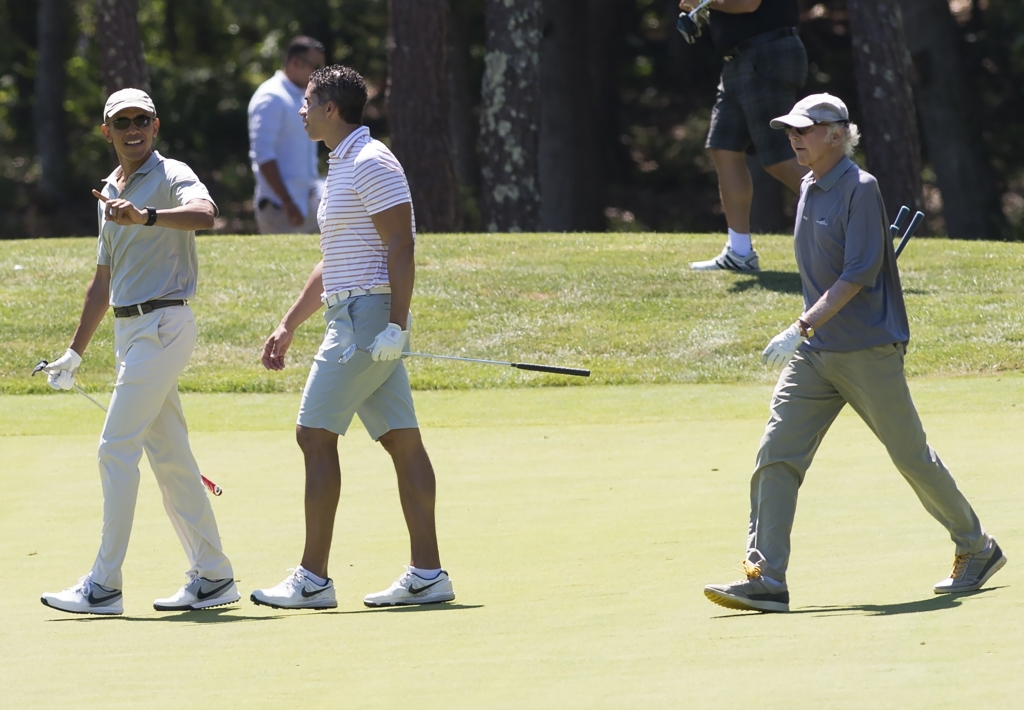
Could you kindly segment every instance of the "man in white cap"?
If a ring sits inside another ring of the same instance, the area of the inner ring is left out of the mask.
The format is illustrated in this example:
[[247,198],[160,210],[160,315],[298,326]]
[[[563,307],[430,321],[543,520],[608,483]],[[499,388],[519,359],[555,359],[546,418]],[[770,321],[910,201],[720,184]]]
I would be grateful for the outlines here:
[[731,584],[705,586],[705,595],[714,603],[733,609],[782,612],[790,610],[786,575],[798,492],[823,436],[848,402],[886,448],[892,460],[930,514],[948,531],[956,547],[951,575],[934,586],[935,594],[976,591],[1007,562],[997,542],[983,530],[979,519],[936,452],[929,446],[903,372],[909,329],[887,217],[876,180],[849,159],[859,135],[842,100],[827,94],[816,94],[799,101],[788,114],[770,121],[773,128],[786,130],[800,164],[811,169],[802,182],[796,218],[794,245],[804,298],[804,312],[769,343],[761,357],[767,365],[783,368],[770,405],[771,415],[762,438],[750,487],[751,508],[744,570],[747,578]]
[[198,265],[194,230],[212,228],[217,209],[206,188],[186,164],[160,156],[152,147],[160,126],[152,99],[140,89],[123,89],[110,95],[105,105],[101,131],[116,153],[120,165],[106,178],[102,191],[97,191],[99,231],[96,272],[88,288],[78,326],[67,353],[46,368],[52,388],[70,390],[87,346],[110,306],[114,312],[116,380],[100,440],[98,455],[104,501],[100,550],[91,571],[66,591],[42,594],[42,604],[67,612],[111,615],[122,613],[122,566],[129,542],[140,478],[139,461],[146,454],[161,491],[165,509],[189,560],[188,581],[175,595],[154,601],[156,610],[185,611],[227,604],[239,600],[230,562],[223,552],[215,518],[190,447],[176,381],[188,362],[196,341],[196,323],[187,301],[195,296]]

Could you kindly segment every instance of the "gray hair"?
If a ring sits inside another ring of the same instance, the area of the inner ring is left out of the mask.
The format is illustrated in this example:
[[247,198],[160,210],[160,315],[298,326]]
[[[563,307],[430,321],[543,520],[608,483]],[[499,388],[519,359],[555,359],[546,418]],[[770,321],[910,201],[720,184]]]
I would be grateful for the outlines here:
[[860,132],[856,124],[852,123],[828,123],[827,128],[826,139],[830,139],[840,131],[842,131],[842,145],[845,153],[848,157],[852,157],[861,137]]

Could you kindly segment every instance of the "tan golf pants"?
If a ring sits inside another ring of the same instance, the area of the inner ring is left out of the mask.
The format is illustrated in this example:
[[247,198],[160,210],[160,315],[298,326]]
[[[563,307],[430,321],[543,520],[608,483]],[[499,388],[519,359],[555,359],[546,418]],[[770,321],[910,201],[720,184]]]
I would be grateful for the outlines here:
[[91,574],[92,581],[117,589],[122,589],[122,567],[131,534],[140,478],[139,463],[144,450],[161,491],[166,511],[184,549],[190,570],[210,579],[233,578],[232,566],[223,552],[215,518],[198,467],[189,445],[187,429],[177,391],[177,378],[187,364],[196,343],[196,329],[191,307],[180,306],[156,310],[141,316],[115,319],[115,351],[118,368],[116,383],[99,444],[98,458],[104,498],[101,546]]
[[770,405],[771,415],[760,445],[750,486],[751,509],[746,559],[759,566],[764,575],[785,582],[790,552],[790,540],[799,488],[823,438],[840,411],[848,402],[883,444],[893,462],[915,492],[927,511],[950,533],[958,554],[980,552],[988,541],[977,516],[936,452],[929,446],[904,375],[904,345],[889,344],[851,352],[798,352],[780,374]]

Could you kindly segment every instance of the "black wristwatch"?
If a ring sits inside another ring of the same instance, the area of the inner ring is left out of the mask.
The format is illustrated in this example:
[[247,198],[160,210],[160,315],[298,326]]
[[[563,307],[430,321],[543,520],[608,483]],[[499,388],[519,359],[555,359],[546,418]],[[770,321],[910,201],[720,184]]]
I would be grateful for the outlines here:
[[153,207],[148,206],[145,208],[148,214],[148,219],[145,224],[145,226],[152,226],[156,223],[157,217],[157,210]]

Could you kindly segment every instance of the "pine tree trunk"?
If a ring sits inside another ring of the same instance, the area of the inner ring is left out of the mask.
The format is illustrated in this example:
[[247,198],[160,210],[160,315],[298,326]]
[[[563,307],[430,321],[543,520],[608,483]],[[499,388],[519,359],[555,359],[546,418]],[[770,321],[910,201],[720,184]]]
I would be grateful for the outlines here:
[[906,26],[914,29],[907,32],[907,43],[916,71],[915,95],[927,156],[934,168],[943,204],[943,215],[949,236],[960,239],[998,239],[1006,236],[1007,225],[990,165],[984,153],[979,121],[971,119],[970,112],[979,104],[965,73],[960,33],[946,0],[900,0]]
[[138,19],[138,0],[96,0],[96,40],[99,51],[100,69],[106,95],[123,88],[137,88],[148,91],[149,84]]
[[486,53],[482,92],[480,147],[482,184],[481,197],[484,226],[489,231],[535,231],[539,228],[540,198],[538,157],[541,99],[540,86],[541,0],[485,0]]
[[459,193],[451,138],[449,92],[447,69],[447,0],[391,0],[389,7],[392,41],[389,46],[388,118],[393,150],[405,169],[412,192],[418,230],[428,232],[453,232],[459,229]]
[[596,61],[612,52],[600,43],[605,34],[600,22],[611,15],[602,12],[608,0],[544,0],[544,35],[541,58],[542,119],[539,146],[539,171],[542,196],[541,229],[556,231],[598,231],[604,229],[605,153],[601,140],[606,132],[605,116],[599,107],[604,76],[600,71],[592,71]]
[[855,73],[862,112],[862,129],[868,169],[878,180],[885,205],[890,218],[894,218],[901,205],[905,205],[916,211],[923,206],[922,192],[920,147],[910,79],[912,69],[904,35],[902,18],[898,0],[849,0],[848,7]]
[[37,19],[37,61],[35,83],[35,104],[34,111],[36,138],[36,151],[39,157],[41,170],[40,188],[46,202],[54,203],[64,199],[66,180],[68,174],[67,145],[63,107],[66,78],[65,58],[66,30],[68,19],[66,0],[39,0]]

